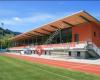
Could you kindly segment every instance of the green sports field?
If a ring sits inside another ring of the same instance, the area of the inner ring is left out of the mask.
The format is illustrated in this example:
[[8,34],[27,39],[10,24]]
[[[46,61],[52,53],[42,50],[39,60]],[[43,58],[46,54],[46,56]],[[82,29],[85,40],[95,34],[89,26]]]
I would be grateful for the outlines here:
[[31,63],[26,61],[12,58],[3,56],[0,56],[0,80],[100,80],[100,76],[98,75],[84,73],[76,71],[69,70],[61,68],[48,66],[46,65],[39,64],[35,63]]

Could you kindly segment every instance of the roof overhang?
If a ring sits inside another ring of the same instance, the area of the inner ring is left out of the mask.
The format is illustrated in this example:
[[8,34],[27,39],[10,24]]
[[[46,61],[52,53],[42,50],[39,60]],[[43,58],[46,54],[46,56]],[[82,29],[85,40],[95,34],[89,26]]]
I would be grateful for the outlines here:
[[92,22],[99,23],[100,25],[100,22],[95,18],[88,13],[84,11],[81,11],[73,14],[60,19],[49,23],[41,26],[42,27],[37,28],[25,33],[23,33],[12,38],[10,39],[13,40],[17,40],[29,38],[36,36],[40,36],[47,35],[57,30],[58,29],[62,29],[72,27],[79,24],[87,22]]

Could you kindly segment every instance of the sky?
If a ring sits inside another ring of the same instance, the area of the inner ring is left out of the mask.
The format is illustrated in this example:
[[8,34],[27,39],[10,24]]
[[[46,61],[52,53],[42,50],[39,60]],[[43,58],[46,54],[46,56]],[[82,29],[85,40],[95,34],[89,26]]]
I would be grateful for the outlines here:
[[[0,1],[0,23],[4,23],[4,24],[3,28],[5,29],[9,29],[15,31],[22,32],[26,32],[30,30],[34,29],[42,25],[52,21],[66,16],[82,10],[85,10],[86,11],[95,17],[99,20],[100,20],[100,1]],[[0,27],[2,27],[1,24]]]

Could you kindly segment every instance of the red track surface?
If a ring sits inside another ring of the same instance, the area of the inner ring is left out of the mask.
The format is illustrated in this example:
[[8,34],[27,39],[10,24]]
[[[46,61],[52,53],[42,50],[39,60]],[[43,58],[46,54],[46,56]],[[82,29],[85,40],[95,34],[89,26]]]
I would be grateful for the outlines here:
[[31,57],[18,55],[10,54],[3,54],[6,56],[12,57],[25,60],[33,62],[36,62],[49,65],[54,66],[56,66],[69,69],[81,71],[90,73],[99,74],[100,76],[100,65],[99,65],[85,64],[72,62],[64,61],[51,60],[47,59],[39,58]]

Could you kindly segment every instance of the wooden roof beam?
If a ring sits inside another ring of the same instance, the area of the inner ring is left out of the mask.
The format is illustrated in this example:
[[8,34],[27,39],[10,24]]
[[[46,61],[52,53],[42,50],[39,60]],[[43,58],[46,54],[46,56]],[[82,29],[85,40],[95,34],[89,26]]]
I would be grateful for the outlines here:
[[47,35],[49,34],[41,33],[43,32],[34,31],[34,32],[40,34]]
[[61,29],[55,26],[51,25],[49,26],[55,29]]
[[40,29],[50,33],[52,32],[54,32],[43,28]]
[[30,36],[22,36],[18,38],[16,38],[16,40],[20,40],[28,38],[30,38]]
[[28,34],[36,36],[41,36],[41,35],[30,33],[28,33]]
[[61,21],[64,23],[72,27],[74,26],[74,25],[65,21]]
[[87,22],[92,22],[90,20],[85,17],[81,15],[78,17],[80,17]]
[[24,34],[31,37],[35,37],[33,35],[29,34]]

